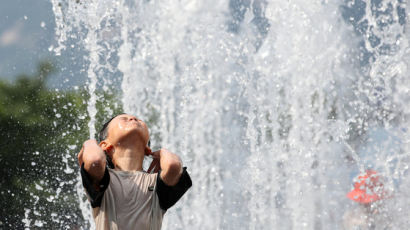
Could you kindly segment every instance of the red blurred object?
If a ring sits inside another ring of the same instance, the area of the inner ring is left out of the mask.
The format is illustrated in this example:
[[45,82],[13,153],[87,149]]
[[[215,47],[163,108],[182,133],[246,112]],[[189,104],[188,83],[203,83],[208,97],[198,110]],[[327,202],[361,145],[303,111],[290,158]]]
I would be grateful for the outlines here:
[[346,195],[348,198],[358,203],[367,204],[378,200],[383,199],[383,184],[381,181],[380,177],[376,171],[372,170],[367,170],[366,173],[358,176],[354,185],[354,189]]

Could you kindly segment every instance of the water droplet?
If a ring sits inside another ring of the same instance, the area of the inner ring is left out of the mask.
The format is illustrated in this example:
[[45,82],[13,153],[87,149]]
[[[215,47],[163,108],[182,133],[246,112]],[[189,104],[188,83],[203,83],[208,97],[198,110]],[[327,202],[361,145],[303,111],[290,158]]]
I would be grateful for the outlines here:
[[67,174],[70,174],[74,172],[74,170],[68,167],[63,171]]
[[44,188],[36,183],[35,184],[35,188],[38,190],[42,191],[43,189]]
[[44,224],[42,221],[36,220],[34,224],[34,225],[38,227],[42,227]]

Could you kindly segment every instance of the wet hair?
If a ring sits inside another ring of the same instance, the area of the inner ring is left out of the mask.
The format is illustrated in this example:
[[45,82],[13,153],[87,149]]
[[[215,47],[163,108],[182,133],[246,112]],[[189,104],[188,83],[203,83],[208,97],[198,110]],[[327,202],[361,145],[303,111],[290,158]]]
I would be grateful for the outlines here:
[[[98,135],[98,141],[101,142],[107,138],[108,136],[108,127],[111,121],[116,117],[120,115],[124,114],[126,113],[122,113],[118,114],[109,119],[108,121],[104,123]],[[115,167],[110,156],[108,155],[106,151],[104,151],[106,156],[107,166],[112,169],[116,168]]]
[[119,114],[118,114],[109,119],[106,123],[104,123],[99,133],[98,138],[99,142],[100,142],[106,139],[108,135],[108,127],[110,122],[116,117],[120,115],[122,115],[126,113],[121,113]]
[[[106,122],[103,125],[100,131],[99,132],[98,137],[98,141],[101,142],[107,138],[108,136],[108,127],[111,121],[118,116],[121,115],[126,114],[124,113],[119,113],[111,118]],[[104,151],[106,155],[107,166],[110,168],[114,169],[115,167],[110,156],[108,155],[106,151]],[[148,142],[148,147],[150,147],[150,139]]]

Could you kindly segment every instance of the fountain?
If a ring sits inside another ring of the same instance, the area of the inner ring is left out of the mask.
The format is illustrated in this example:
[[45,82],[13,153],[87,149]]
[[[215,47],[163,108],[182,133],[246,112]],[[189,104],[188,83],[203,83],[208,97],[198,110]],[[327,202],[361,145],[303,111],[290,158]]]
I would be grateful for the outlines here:
[[[55,15],[58,46],[52,49],[58,54],[69,48],[68,43],[74,43],[88,52],[84,60],[89,79],[87,85],[90,96],[88,107],[90,137],[94,138],[96,130],[97,103],[103,100],[97,89],[112,95],[119,91],[123,110],[149,122],[154,147],[163,146],[179,154],[188,168],[193,180],[193,186],[178,204],[167,212],[163,225],[163,229],[342,229],[343,213],[354,205],[345,195],[352,187],[353,176],[369,167],[379,171],[385,179],[385,186],[391,196],[384,203],[383,212],[388,215],[390,229],[398,229],[408,225],[410,214],[406,209],[410,203],[406,192],[410,187],[408,176],[409,152],[410,79],[408,75],[409,44],[405,1],[273,1],[268,0],[190,1],[121,0],[77,1],[51,0]],[[82,201],[84,219],[92,225],[92,219],[87,203]],[[78,196],[85,196],[78,182]],[[112,115],[113,111],[104,111],[107,116]]]

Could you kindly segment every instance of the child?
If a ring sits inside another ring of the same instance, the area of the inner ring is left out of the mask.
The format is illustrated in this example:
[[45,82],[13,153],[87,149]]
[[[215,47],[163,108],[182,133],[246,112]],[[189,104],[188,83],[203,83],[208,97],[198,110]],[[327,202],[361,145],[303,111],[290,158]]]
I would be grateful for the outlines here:
[[[112,118],[104,124],[99,134],[99,144],[94,140],[85,141],[78,155],[78,161],[81,168],[82,181],[93,210],[93,215],[97,230],[104,229],[111,229],[128,230],[132,229],[147,230],[161,230],[162,219],[167,209],[174,205],[192,185],[190,177],[178,156],[164,149],[152,153],[149,144],[149,133],[146,124],[134,116],[126,114],[122,114]],[[153,160],[147,172],[144,172],[142,166],[145,155],[152,156]]]

